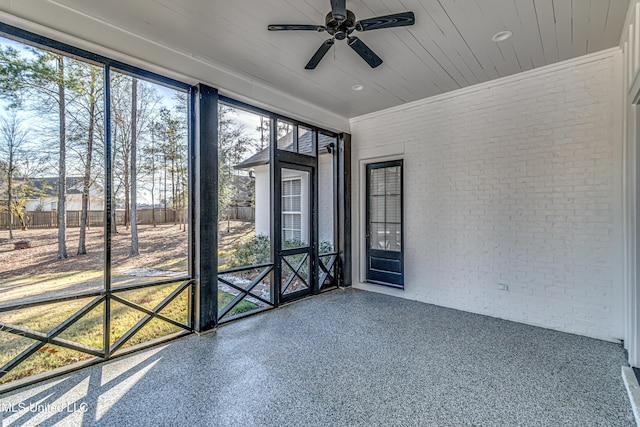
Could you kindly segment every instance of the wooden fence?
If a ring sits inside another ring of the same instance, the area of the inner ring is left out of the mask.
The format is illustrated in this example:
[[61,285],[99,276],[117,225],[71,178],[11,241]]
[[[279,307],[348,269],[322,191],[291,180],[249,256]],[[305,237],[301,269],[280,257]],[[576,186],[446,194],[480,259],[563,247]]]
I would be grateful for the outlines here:
[[[155,215],[155,224],[180,223],[186,222],[187,218],[187,209],[172,209],[157,208],[153,209],[141,209],[137,210],[137,223],[140,225],[153,224]],[[27,228],[32,229],[57,228],[58,224],[58,211],[26,211],[27,220]],[[104,211],[93,210],[88,212],[88,218],[87,222],[89,226],[103,226],[104,220]],[[71,228],[75,227],[79,227],[81,211],[66,211],[66,225]],[[0,229],[8,229],[9,220],[9,216],[7,212],[0,212]],[[116,221],[117,225],[125,225],[125,210],[116,210]],[[18,230],[21,226],[19,218],[14,216],[13,221],[13,228]]]
[[232,220],[251,221],[255,221],[255,207],[228,207],[227,210],[228,219]]

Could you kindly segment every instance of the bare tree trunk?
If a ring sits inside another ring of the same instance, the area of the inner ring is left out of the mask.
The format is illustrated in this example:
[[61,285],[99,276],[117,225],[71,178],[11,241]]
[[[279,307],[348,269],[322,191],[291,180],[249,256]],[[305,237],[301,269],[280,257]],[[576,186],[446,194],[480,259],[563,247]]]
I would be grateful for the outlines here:
[[12,198],[13,194],[12,187],[13,163],[14,162],[13,155],[13,151],[12,147],[9,151],[9,161],[7,177],[8,187],[8,194],[7,209],[9,224],[9,239],[12,240],[14,239],[13,234],[13,223]]
[[137,148],[137,79],[133,77],[132,82],[131,122],[131,146],[130,164],[131,186],[131,247],[130,256],[137,256],[139,253],[138,243],[137,216],[137,172],[136,168]]
[[168,223],[167,222],[167,172],[166,153],[164,156],[164,224]]
[[59,114],[59,164],[58,187],[58,248],[57,259],[65,259],[68,257],[66,247],[66,208],[65,204],[66,182],[66,117],[64,67],[64,58],[61,54],[57,56],[58,70],[58,92]]
[[186,187],[184,184],[186,181],[185,172],[184,167],[181,167],[181,172],[180,170],[181,178],[180,180],[182,184],[181,193],[181,198],[180,196],[181,202],[181,216],[183,227],[183,231],[186,231],[186,213],[185,215],[186,207]]
[[176,154],[172,155],[171,164],[171,173],[172,191],[172,195],[173,201],[172,199],[173,217],[173,225],[176,225],[176,220],[177,220],[176,216],[177,204],[176,190],[175,175],[175,155]]
[[[111,202],[111,215],[112,219],[111,224],[111,232],[113,235],[117,234],[117,199],[115,189],[115,173],[112,172],[111,176],[112,199]],[[116,155],[117,133],[117,128],[118,127],[114,126],[114,132],[112,142],[112,161],[111,163],[112,167],[112,171],[115,167],[116,161]]]
[[93,146],[95,127],[95,117],[96,101],[95,96],[96,74],[92,69],[90,83],[90,93],[89,120],[87,144],[87,156],[85,162],[85,167],[83,183],[82,203],[79,236],[79,242],[77,254],[79,255],[87,253],[86,248],[86,232],[89,207],[89,202],[91,179],[91,169]]
[[130,178],[130,154],[127,149],[125,145],[123,145],[123,159],[124,181],[124,193],[125,199],[124,203],[125,211],[125,219],[124,217],[125,225],[125,229],[129,230],[130,218],[130,193],[131,189]]
[[151,152],[151,171],[152,175],[151,186],[151,195],[152,215],[152,219],[153,227],[156,228],[155,204],[155,178],[156,180],[155,173],[156,172],[155,165],[155,133],[152,133],[152,138],[151,145],[152,143]]

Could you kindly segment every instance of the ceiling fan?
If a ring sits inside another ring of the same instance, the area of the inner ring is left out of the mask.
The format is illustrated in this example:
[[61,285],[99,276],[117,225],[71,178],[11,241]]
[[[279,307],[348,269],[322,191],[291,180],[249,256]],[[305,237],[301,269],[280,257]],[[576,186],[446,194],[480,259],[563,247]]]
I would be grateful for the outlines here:
[[331,0],[331,11],[327,14],[324,26],[318,25],[268,25],[268,31],[288,31],[292,30],[326,32],[333,36],[324,42],[306,65],[305,69],[310,70],[314,69],[334,44],[335,40],[347,40],[348,45],[357,53],[373,68],[378,67],[383,61],[363,42],[357,37],[351,35],[355,30],[362,31],[413,25],[415,21],[414,12],[406,12],[356,21],[355,14],[346,9],[346,0]]

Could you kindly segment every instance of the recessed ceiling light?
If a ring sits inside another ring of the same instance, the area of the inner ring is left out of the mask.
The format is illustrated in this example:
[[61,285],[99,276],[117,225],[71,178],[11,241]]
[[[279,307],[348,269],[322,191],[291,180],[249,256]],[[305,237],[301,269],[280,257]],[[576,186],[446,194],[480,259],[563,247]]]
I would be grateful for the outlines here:
[[504,41],[510,38],[513,34],[512,32],[508,30],[504,30],[497,33],[492,36],[491,40],[494,42],[499,42]]
[[363,90],[364,87],[362,85],[358,84],[352,86],[352,90],[356,91],[360,91]]

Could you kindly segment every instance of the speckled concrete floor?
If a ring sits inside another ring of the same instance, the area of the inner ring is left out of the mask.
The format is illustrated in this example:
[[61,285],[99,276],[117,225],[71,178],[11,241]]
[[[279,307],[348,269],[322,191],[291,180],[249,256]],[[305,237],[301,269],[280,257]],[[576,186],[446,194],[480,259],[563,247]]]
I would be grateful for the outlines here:
[[314,425],[455,426],[634,426],[633,416],[619,371],[625,360],[624,351],[619,345],[357,290],[339,290],[219,328],[217,334],[189,337],[0,397],[0,410],[4,409],[4,425],[56,425],[138,425],[310,426]]

